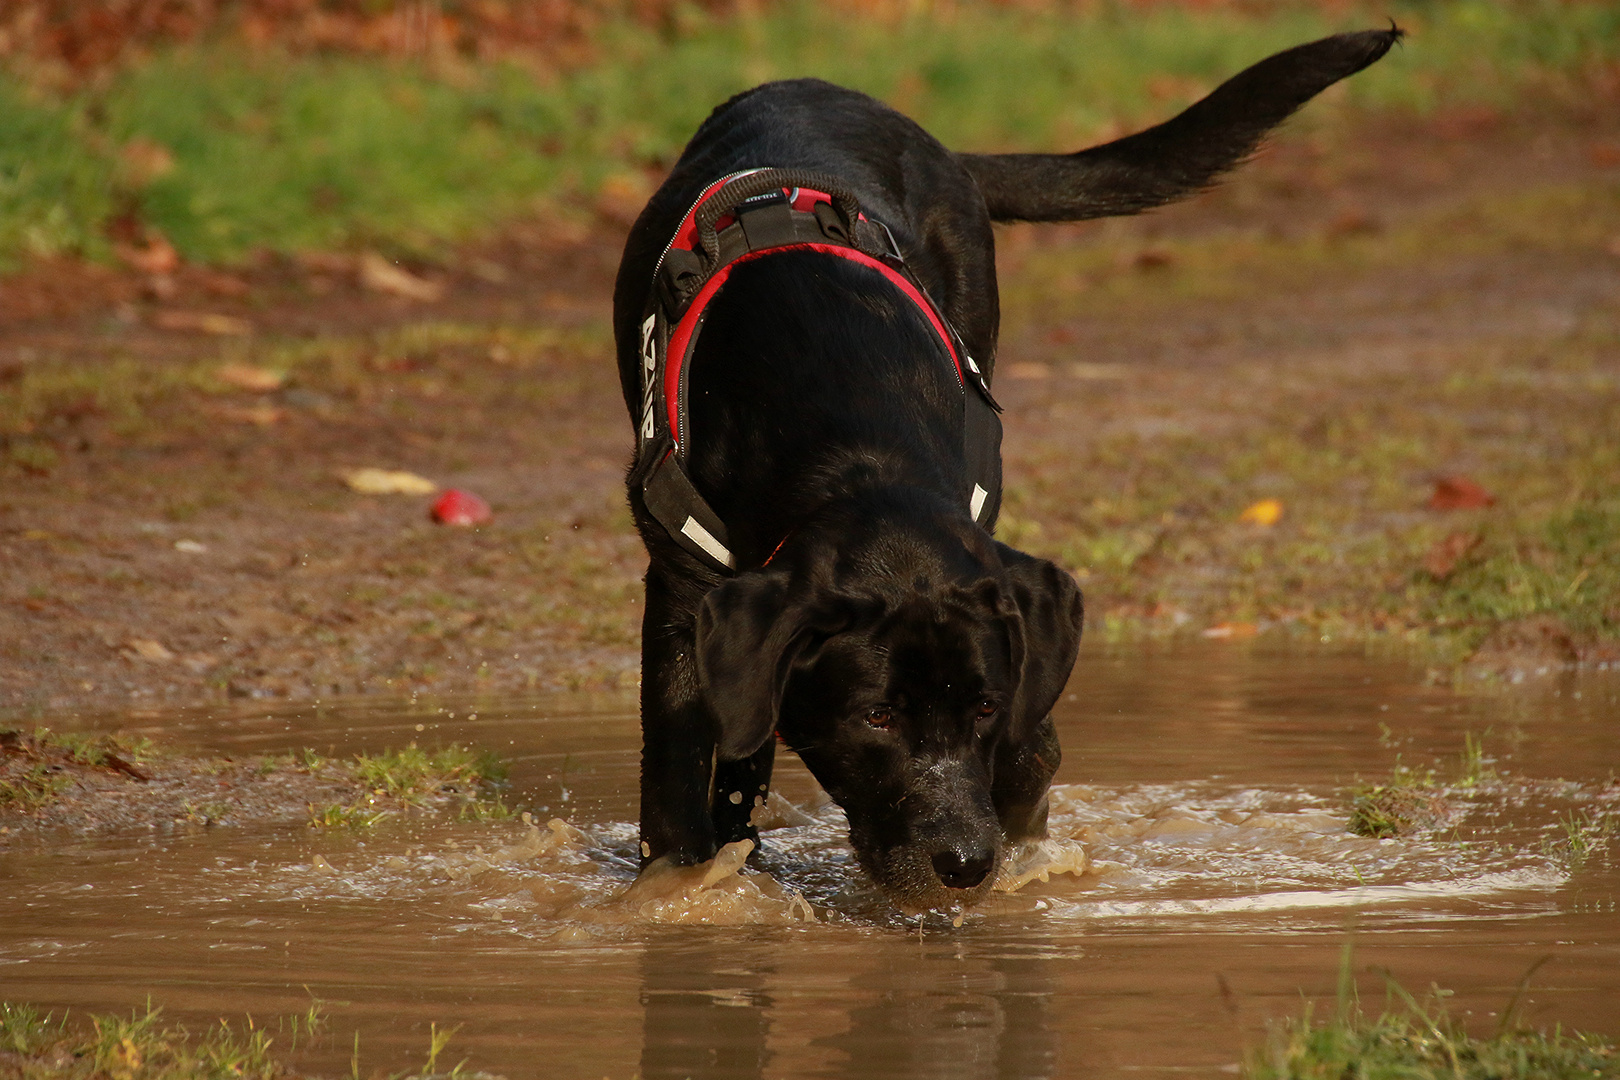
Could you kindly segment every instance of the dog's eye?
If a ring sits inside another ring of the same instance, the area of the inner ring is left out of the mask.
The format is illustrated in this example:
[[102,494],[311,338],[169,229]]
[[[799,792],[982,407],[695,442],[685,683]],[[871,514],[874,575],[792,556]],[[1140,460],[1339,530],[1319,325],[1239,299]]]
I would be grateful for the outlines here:
[[994,717],[998,710],[998,706],[995,701],[987,698],[981,700],[977,707],[975,716],[977,721],[982,722],[987,721]]
[[865,719],[868,724],[876,728],[883,729],[887,728],[893,723],[893,714],[890,708],[883,706],[871,708],[865,715]]

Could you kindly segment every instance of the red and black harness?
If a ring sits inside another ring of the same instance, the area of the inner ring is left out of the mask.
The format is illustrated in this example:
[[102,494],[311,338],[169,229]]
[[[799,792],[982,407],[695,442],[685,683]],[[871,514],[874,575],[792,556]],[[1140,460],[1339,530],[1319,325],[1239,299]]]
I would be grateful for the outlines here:
[[938,336],[965,398],[963,440],[969,487],[961,494],[973,518],[982,525],[998,501],[1000,428],[999,411],[980,370],[941,311],[911,273],[887,227],[862,213],[855,197],[834,177],[802,170],[758,169],[730,174],[709,185],[688,212],[657,266],[641,326],[642,408],[634,482],[639,482],[647,509],[677,543],[705,563],[726,573],[737,569],[725,526],[692,484],[685,465],[690,434],[687,400],[690,363],[708,306],[737,265],[775,252],[809,250],[844,258],[878,271],[920,309]]

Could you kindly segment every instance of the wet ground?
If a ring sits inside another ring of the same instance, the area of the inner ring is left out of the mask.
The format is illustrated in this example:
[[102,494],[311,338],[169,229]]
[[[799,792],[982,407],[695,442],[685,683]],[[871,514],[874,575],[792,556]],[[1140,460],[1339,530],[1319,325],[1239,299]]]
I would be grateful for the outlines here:
[[[1057,715],[1066,755],[1053,796],[1052,843],[1031,861],[1054,871],[973,911],[903,920],[858,880],[834,810],[796,763],[784,759],[760,872],[651,883],[631,894],[638,743],[633,697],[623,693],[258,705],[84,719],[86,729],[119,727],[243,758],[309,746],[339,754],[431,740],[472,742],[500,751],[512,765],[511,802],[530,809],[534,824],[401,821],[356,833],[264,824],[152,834],[58,832],[22,837],[0,856],[0,983],[5,998],[74,1009],[124,1010],[150,997],[180,1018],[303,1013],[312,995],[331,1003],[334,1034],[293,1063],[324,1074],[348,1073],[355,1031],[368,1068],[420,1065],[431,1025],[460,1027],[446,1057],[516,1077],[1020,1077],[1229,1073],[1271,1019],[1298,1014],[1302,997],[1331,998],[1340,948],[1353,936],[1357,969],[1385,967],[1416,993],[1433,982],[1456,991],[1450,1008],[1487,1033],[1532,963],[1549,955],[1525,1000],[1529,1021],[1613,1033],[1620,1028],[1620,875],[1607,843],[1620,802],[1613,764],[1620,761],[1620,674],[1590,671],[1511,692],[1462,695],[1396,663],[1229,643],[1130,653],[1088,651]],[[1444,826],[1404,838],[1371,841],[1346,833],[1347,785],[1388,778],[1396,763],[1434,772],[1449,808]],[[1370,972],[1360,980],[1366,1004],[1378,1008],[1383,982]]]
[[[998,234],[1005,325],[995,392],[1006,407],[1004,539],[1062,563],[1086,588],[1090,635],[1133,639],[1218,629],[1310,640],[1452,638],[1459,656],[1528,613],[1552,620],[1504,640],[1502,674],[1620,660],[1620,569],[1614,564],[1612,431],[1620,424],[1620,198],[1620,112],[1593,104],[1585,113],[1395,115],[1327,128],[1303,119],[1222,189],[1159,214],[1071,227],[1011,226]],[[0,286],[0,714],[46,720],[88,709],[171,707],[210,701],[634,686],[644,553],[628,522],[621,483],[631,436],[611,364],[606,309],[624,224],[601,217],[589,226],[550,221],[410,267],[440,292],[434,301],[376,291],[354,255],[263,258],[235,268],[181,266],[170,276],[72,264],[37,267]],[[496,520],[476,532],[430,525],[427,496],[369,496],[349,490],[338,474],[357,467],[402,468],[492,502]],[[1437,476],[1471,475],[1498,497],[1494,509],[1438,514],[1425,509]],[[1240,523],[1243,507],[1270,498],[1287,508],[1274,529]],[[1590,511],[1580,544],[1559,516]]]

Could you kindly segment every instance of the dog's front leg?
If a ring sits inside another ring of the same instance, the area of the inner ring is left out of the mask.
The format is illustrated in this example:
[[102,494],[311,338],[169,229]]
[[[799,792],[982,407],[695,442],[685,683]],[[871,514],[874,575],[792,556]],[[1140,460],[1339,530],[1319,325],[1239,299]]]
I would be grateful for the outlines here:
[[719,763],[716,767],[712,813],[717,843],[721,845],[745,839],[752,840],[758,847],[758,832],[750,820],[757,800],[763,801],[768,792],[773,768],[776,746],[774,738],[767,740],[753,755],[739,760]]
[[696,665],[693,616],[687,606],[677,602],[662,575],[653,569],[647,575],[642,648],[641,710],[643,742],[640,796],[641,866],[669,854],[677,864],[690,865],[713,858],[717,847],[710,803],[716,744],[716,721],[703,698]]
[[1026,738],[1018,744],[1003,747],[997,756],[992,784],[992,800],[1005,837],[1010,842],[1044,839],[1047,834],[1048,788],[1061,760],[1061,751],[1053,719],[1048,714]]

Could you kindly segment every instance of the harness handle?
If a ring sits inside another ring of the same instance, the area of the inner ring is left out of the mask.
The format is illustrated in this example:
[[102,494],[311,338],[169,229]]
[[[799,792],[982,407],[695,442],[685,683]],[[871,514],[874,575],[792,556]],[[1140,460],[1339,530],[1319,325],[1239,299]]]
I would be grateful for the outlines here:
[[834,206],[843,217],[853,239],[853,232],[860,213],[859,203],[854,194],[837,177],[809,170],[786,169],[765,169],[736,178],[706,199],[698,209],[694,219],[698,240],[711,266],[719,260],[720,246],[716,224],[721,217],[733,211],[738,204],[750,198],[784,188],[808,188],[828,194]]

